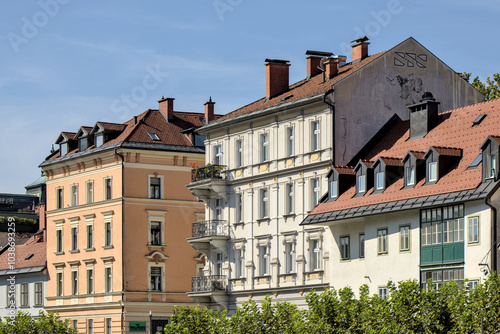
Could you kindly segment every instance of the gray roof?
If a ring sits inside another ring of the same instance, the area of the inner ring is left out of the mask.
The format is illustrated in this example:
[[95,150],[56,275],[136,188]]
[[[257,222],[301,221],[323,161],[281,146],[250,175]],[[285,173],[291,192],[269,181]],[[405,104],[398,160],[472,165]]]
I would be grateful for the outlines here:
[[45,266],[37,266],[35,267],[30,267],[15,269],[10,269],[0,270],[0,276],[10,275],[14,275],[32,273],[36,273],[41,272],[47,267]]

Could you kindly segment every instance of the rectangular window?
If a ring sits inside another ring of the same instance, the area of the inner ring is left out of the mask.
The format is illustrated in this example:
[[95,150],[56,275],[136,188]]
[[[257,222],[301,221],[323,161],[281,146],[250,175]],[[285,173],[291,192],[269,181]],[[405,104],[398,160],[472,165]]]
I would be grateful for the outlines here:
[[350,236],[340,237],[340,250],[341,260],[350,260]]
[[108,200],[112,198],[112,182],[111,178],[106,178],[105,181],[105,192],[104,196],[105,200]]
[[321,256],[320,241],[316,239],[311,241],[311,271],[316,271],[321,269]]
[[443,222],[443,243],[449,243],[453,242],[454,228],[454,222],[449,220]]
[[87,136],[83,136],[79,138],[79,151],[83,151],[87,149],[88,145],[88,140]]
[[242,222],[243,220],[243,195],[241,194],[237,194],[236,197],[236,209],[235,207],[236,213],[236,222]]
[[432,223],[432,234],[431,236],[432,244],[441,244],[442,242],[441,222],[436,222]]
[[78,227],[71,227],[71,250],[74,251],[78,250]]
[[400,226],[399,230],[400,238],[400,251],[409,251],[410,249],[410,226]]
[[471,244],[478,243],[479,241],[479,217],[477,216],[475,217],[469,217],[468,220],[468,243]]
[[435,162],[430,162],[428,165],[428,181],[431,182],[436,181],[437,179],[437,163]]
[[72,328],[77,329],[78,329],[78,320],[74,319],[76,320],[72,320]]
[[36,282],[34,285],[34,290],[35,288],[34,295],[34,305],[37,306],[43,306],[43,283],[41,282]]
[[59,253],[63,252],[63,242],[62,229],[57,229],[56,232],[56,252]]
[[455,219],[454,222],[454,242],[463,242],[464,240],[464,222],[463,218],[459,218],[461,219]]
[[320,198],[320,183],[319,178],[313,178],[311,181],[311,195],[312,205],[311,209],[312,209],[318,205]]
[[87,182],[86,187],[86,203],[88,204],[93,203],[93,182]]
[[265,162],[269,160],[269,137],[268,133],[264,133],[260,135],[261,151],[261,162]]
[[87,294],[93,294],[94,292],[94,269],[87,269],[86,274],[87,272]]
[[486,167],[487,169],[486,174],[486,178],[494,178],[496,173],[496,155],[494,154],[488,154],[486,158]]
[[78,187],[77,185],[73,185],[72,187],[71,185],[71,206],[77,206],[78,204]]
[[287,183],[285,187],[285,213],[288,214],[292,214],[294,211],[294,193],[293,184],[291,183]]
[[78,295],[78,271],[76,270],[72,270],[74,271],[71,271],[72,292],[72,295]]
[[20,306],[23,307],[27,307],[28,305],[28,285],[27,283],[24,283],[20,284]]
[[223,253],[218,252],[217,254],[216,252],[215,270],[215,275],[221,276],[222,274],[223,261],[224,261]]
[[111,226],[111,222],[105,222],[104,225],[104,234],[105,232],[104,239],[104,246],[111,246],[112,244],[112,235]]
[[338,182],[336,181],[331,181],[330,184],[330,198],[337,198],[338,196]]
[[285,243],[285,271],[287,274],[295,272],[294,271],[294,255],[293,246],[294,246],[292,242],[289,242]]
[[269,264],[269,247],[267,246],[260,246],[260,276],[264,276],[269,274],[268,268]]
[[380,229],[377,231],[378,249],[378,254],[387,254],[388,250],[387,249],[387,229]]
[[56,295],[59,296],[63,296],[63,273],[61,272],[57,272],[56,275]]
[[414,185],[415,183],[415,167],[413,166],[411,166],[406,168],[406,184],[407,186]]
[[161,229],[161,222],[157,222],[153,221],[152,223],[151,221],[151,226],[150,230],[151,234],[151,245],[160,245],[162,244]]
[[65,156],[68,152],[68,143],[66,142],[64,142],[60,144],[60,155],[61,157]]
[[288,127],[286,130],[286,148],[287,156],[289,156],[289,157],[294,155],[294,128],[292,127]]
[[315,121],[311,123],[311,151],[316,151],[320,149],[320,123],[319,121]]
[[93,319],[88,319],[87,322],[87,334],[91,334],[95,333],[93,331],[94,328]]
[[56,189],[56,208],[59,209],[63,208],[63,189],[61,188],[57,188],[59,189]]
[[236,140],[235,145],[236,143],[236,166],[234,167],[238,168],[243,166],[243,142],[240,138],[240,140]]
[[365,236],[364,234],[360,234],[359,237],[359,258],[364,258],[365,256]]
[[102,133],[96,133],[95,138],[95,146],[98,147],[102,146],[104,142],[104,134]]
[[110,318],[105,318],[105,334],[112,334],[112,319]]
[[431,227],[432,226],[431,223],[423,223],[421,229],[421,234],[422,232],[421,238],[421,242],[422,246],[430,245],[432,244],[431,237],[432,232]]
[[365,183],[366,177],[365,175],[359,175],[358,178],[357,186],[358,190],[358,193],[362,193],[366,191],[366,187]]
[[151,283],[151,291],[162,291],[162,268],[160,267],[151,267],[151,280],[150,285]]
[[220,198],[216,198],[218,199],[215,199],[215,220],[222,220],[222,214],[223,210],[222,205],[222,201]]
[[243,277],[243,253],[242,249],[235,249],[235,264],[236,278],[240,278]]
[[216,165],[221,165],[222,163],[222,146],[220,145],[216,145],[214,146],[213,155],[213,164]]
[[379,287],[378,290],[378,294],[380,298],[385,299],[386,299],[388,294],[388,290],[387,287]]
[[157,177],[151,177],[150,180],[150,198],[155,199],[160,199],[161,197],[161,179]]
[[380,172],[376,173],[376,189],[379,190],[384,189],[384,172]]
[[105,267],[105,278],[104,276],[105,282],[105,292],[111,292],[112,290],[112,268],[110,267]]
[[269,204],[268,189],[261,189],[260,193],[261,197],[261,218],[265,218],[269,217]]
[[93,247],[93,225],[87,225],[86,228],[87,243],[86,248],[88,249],[92,249]]

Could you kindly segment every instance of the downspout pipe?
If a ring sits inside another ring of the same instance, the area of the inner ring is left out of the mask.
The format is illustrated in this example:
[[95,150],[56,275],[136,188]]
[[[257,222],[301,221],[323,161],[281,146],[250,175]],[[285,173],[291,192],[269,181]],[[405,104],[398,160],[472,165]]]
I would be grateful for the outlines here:
[[329,106],[330,106],[332,117],[332,136],[331,140],[332,146],[331,151],[332,149],[332,161],[331,165],[335,165],[335,104],[328,97],[329,95],[334,93],[334,85],[332,85],[332,88],[326,92],[325,93],[323,97],[323,102]]
[[498,185],[495,186],[493,191],[491,191],[488,195],[485,200],[485,204],[490,207],[492,212],[491,217],[491,238],[492,242],[491,251],[491,268],[492,272],[498,273],[498,262],[497,258],[498,250],[498,245],[495,244],[498,242],[498,228],[497,223],[498,211],[495,205],[491,201],[491,195],[498,189]]
[[124,254],[125,245],[124,244],[124,226],[123,222],[124,218],[124,156],[115,149],[115,154],[121,158],[121,206],[122,214],[121,219],[122,223],[121,232],[122,233],[121,240],[122,254],[121,258],[122,264],[122,288],[121,295],[122,297],[120,302],[121,308],[121,333],[123,334],[125,333],[124,316],[124,302],[125,280]]

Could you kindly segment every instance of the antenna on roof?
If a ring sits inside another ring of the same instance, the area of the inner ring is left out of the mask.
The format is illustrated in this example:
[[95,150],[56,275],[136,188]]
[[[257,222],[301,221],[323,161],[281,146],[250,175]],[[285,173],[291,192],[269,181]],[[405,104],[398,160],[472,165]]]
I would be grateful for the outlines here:
[[51,154],[55,152],[54,145],[53,143],[50,151]]

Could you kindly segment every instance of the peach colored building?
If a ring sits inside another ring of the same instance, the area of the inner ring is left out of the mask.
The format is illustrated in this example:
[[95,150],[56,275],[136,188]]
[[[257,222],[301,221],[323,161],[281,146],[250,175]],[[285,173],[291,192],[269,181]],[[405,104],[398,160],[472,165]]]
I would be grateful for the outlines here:
[[92,127],[82,126],[76,133],[62,132],[56,142],[60,147],[40,165],[47,176],[47,256],[48,277],[46,310],[59,313],[62,318],[69,319],[80,333],[111,333],[150,332],[150,320],[154,330],[164,325],[175,306],[193,305],[186,292],[191,291],[191,277],[196,275],[198,254],[185,240],[191,236],[191,224],[204,218],[204,208],[184,185],[190,182],[191,165],[204,163],[204,138],[193,134],[194,130],[213,118],[213,103],[207,103],[205,114],[173,111],[173,98],[161,98],[158,110],[148,110],[122,124],[98,122]]

